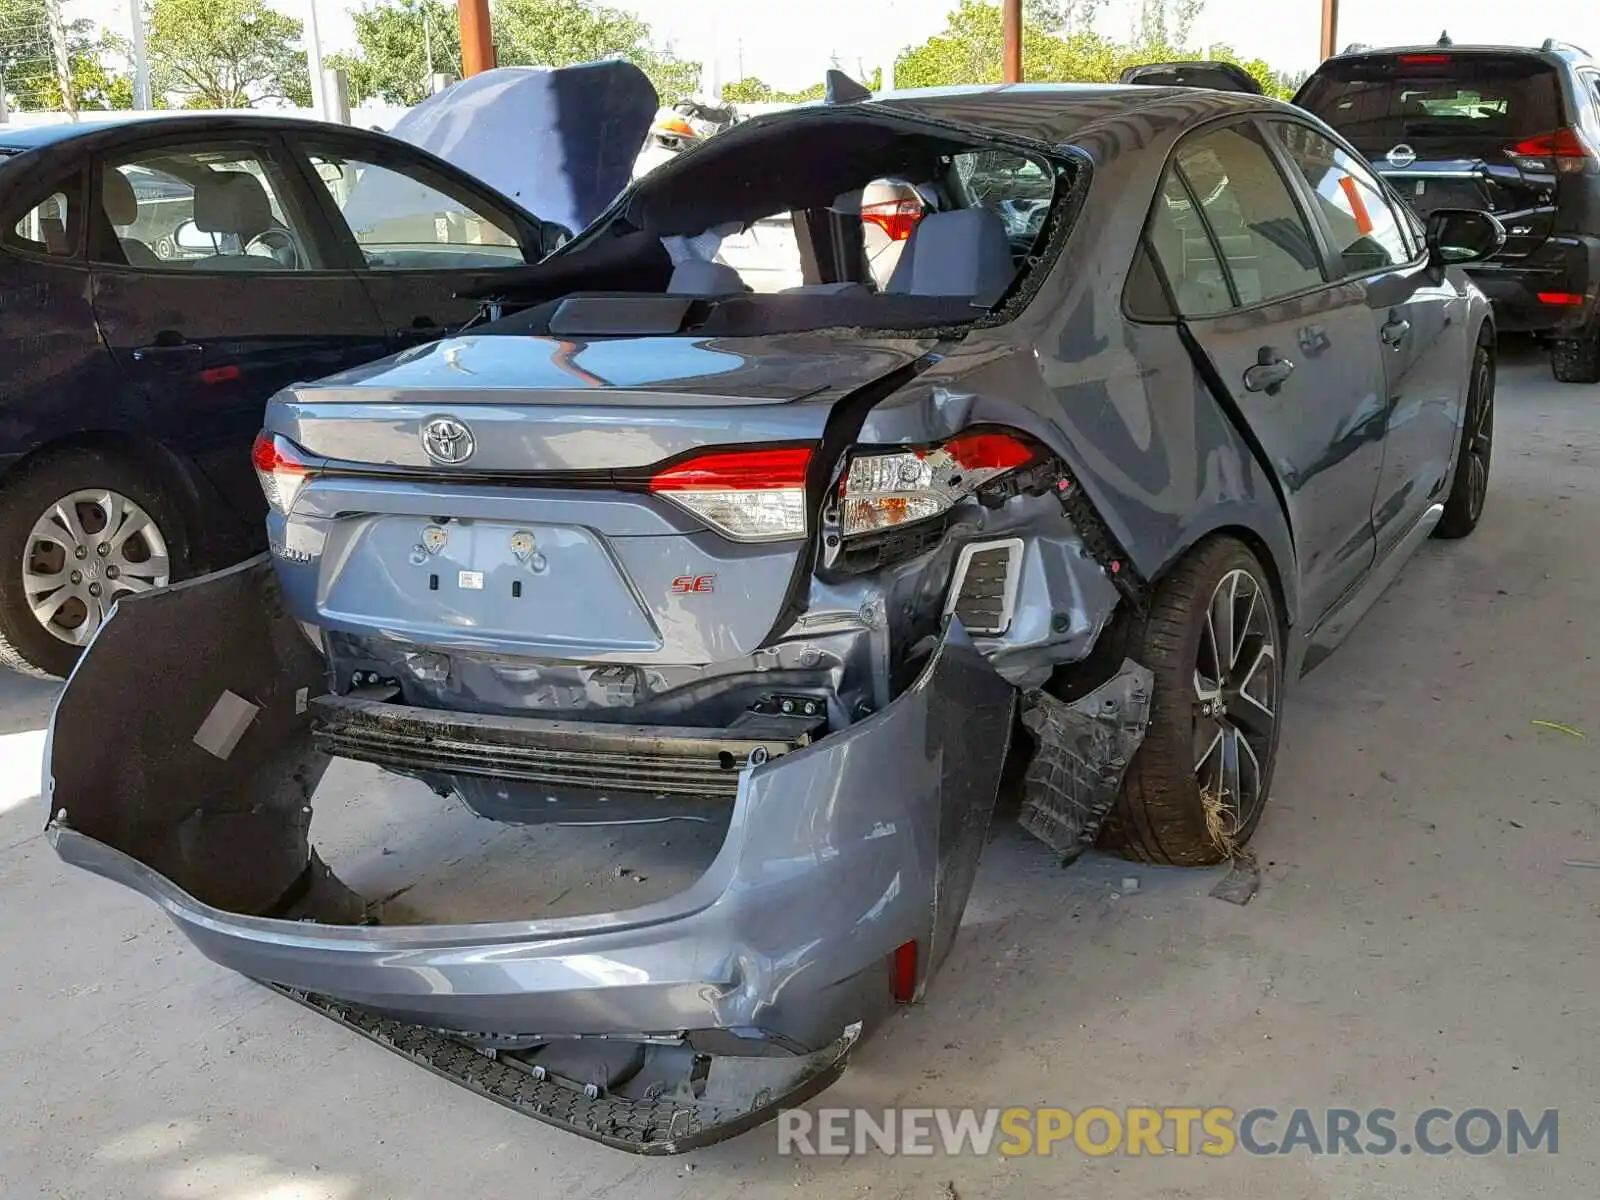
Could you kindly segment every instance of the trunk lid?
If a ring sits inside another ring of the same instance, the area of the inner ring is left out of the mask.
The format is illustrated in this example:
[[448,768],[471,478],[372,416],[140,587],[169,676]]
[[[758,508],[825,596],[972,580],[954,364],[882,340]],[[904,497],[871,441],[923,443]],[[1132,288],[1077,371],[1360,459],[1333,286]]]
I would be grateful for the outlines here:
[[1470,208],[1492,211],[1507,223],[1508,241],[1498,258],[1516,258],[1530,253],[1552,233],[1560,174],[1554,161],[1526,151],[1573,123],[1556,66],[1537,55],[1529,53],[1441,50],[1363,55],[1330,60],[1303,86],[1295,102],[1323,119],[1356,147],[1421,216],[1440,208]]
[[[454,338],[279,395],[268,408],[267,429],[306,452],[310,473],[287,515],[274,513],[268,526],[289,602],[298,617],[331,630],[477,653],[641,665],[703,665],[752,655],[780,617],[812,532],[809,514],[798,532],[787,514],[807,514],[804,452],[820,443],[835,405],[858,390],[905,373],[934,345],[933,339],[862,339],[835,331],[739,339],[648,337],[578,342],[548,337],[483,335]],[[743,488],[759,497],[756,533],[730,534],[716,505],[668,486],[663,464],[679,473],[709,454],[722,472],[753,462],[738,484],[710,483],[704,489]],[[441,420],[466,433],[466,447],[441,443],[429,430]]]

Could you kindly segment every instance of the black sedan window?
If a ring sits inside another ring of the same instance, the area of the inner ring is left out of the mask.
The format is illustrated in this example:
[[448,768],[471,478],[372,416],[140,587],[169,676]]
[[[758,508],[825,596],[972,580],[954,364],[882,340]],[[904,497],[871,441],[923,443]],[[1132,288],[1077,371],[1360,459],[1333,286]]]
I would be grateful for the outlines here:
[[1291,158],[1316,195],[1320,211],[1331,235],[1342,275],[1359,275],[1403,264],[1413,256],[1402,229],[1402,219],[1367,168],[1320,133],[1306,125],[1290,122],[1271,122],[1274,134],[1283,142]]
[[80,205],[81,188],[75,180],[70,184],[53,189],[34,203],[4,231],[3,240],[6,245],[31,253],[53,257],[72,257],[76,251],[81,220]]

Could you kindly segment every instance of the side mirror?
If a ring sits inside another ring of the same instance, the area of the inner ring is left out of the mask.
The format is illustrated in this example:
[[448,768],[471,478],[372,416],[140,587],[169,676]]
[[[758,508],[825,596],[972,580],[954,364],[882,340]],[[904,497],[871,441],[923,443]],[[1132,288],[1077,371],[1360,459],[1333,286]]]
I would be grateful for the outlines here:
[[213,235],[200,231],[192,218],[181,223],[175,230],[173,240],[180,249],[188,251],[197,251],[213,254],[217,252],[217,244]]
[[1427,217],[1426,234],[1427,247],[1434,262],[1440,264],[1456,264],[1480,261],[1499,251],[1506,241],[1506,232],[1501,222],[1490,213],[1476,209],[1437,209]]

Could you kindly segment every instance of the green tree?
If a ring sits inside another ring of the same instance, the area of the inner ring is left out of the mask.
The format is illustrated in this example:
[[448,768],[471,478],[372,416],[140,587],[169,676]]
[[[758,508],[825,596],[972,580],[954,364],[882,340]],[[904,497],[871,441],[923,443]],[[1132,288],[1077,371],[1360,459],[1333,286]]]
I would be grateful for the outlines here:
[[462,72],[457,7],[442,0],[397,0],[393,3],[373,4],[352,14],[360,53],[352,55],[330,55],[325,61],[329,67],[343,67],[348,73],[353,102],[359,103],[376,98],[393,105],[414,105],[430,94],[430,70],[459,76]]
[[501,65],[563,66],[606,59],[625,59],[638,65],[650,79],[665,105],[697,93],[701,71],[700,64],[678,59],[669,48],[655,45],[649,26],[633,14],[586,0],[500,0],[494,11],[497,60]]
[[[47,0],[0,0],[0,88],[19,111],[34,110],[48,111],[64,109]],[[132,106],[131,78],[118,83],[120,77],[104,65],[101,58],[121,48],[116,38],[97,39],[95,23],[88,19],[78,19],[64,25],[73,98],[77,108],[87,109]],[[125,89],[127,105],[116,104]]]
[[275,100],[308,107],[312,97],[306,52],[300,47],[303,23],[275,10],[262,0],[153,0],[148,27],[148,50],[155,92],[177,96],[187,108],[253,108],[264,101]]
[[[794,91],[780,91],[756,77],[750,77],[722,86],[722,101],[729,103],[781,103],[798,104],[822,99],[825,93],[825,83],[819,82],[807,88]],[[879,90],[882,85],[881,70],[874,70],[870,81],[863,81],[870,90]]]

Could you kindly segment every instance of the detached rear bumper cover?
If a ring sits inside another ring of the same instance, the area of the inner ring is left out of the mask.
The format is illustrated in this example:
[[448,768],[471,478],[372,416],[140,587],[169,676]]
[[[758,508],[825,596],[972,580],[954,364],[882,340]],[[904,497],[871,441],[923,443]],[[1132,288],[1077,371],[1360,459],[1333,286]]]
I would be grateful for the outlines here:
[[[322,690],[322,663],[283,607],[269,563],[262,560],[119,604],[68,682],[52,720],[46,767],[53,843],[62,859],[133,888],[158,903],[208,958],[259,980],[339,1000],[395,1020],[487,1038],[635,1037],[715,1029],[763,1039],[799,1053],[824,1051],[888,996],[888,957],[906,941],[918,943],[918,990],[951,945],[983,845],[1011,726],[1013,691],[976,653],[955,621],[916,682],[882,711],[811,746],[742,772],[727,840],[707,873],[684,893],[638,909],[554,920],[450,926],[333,925],[247,913],[290,912],[320,869],[309,846],[310,797],[328,761],[311,742],[309,703]],[[162,679],[160,703],[152,703],[150,679]]]

